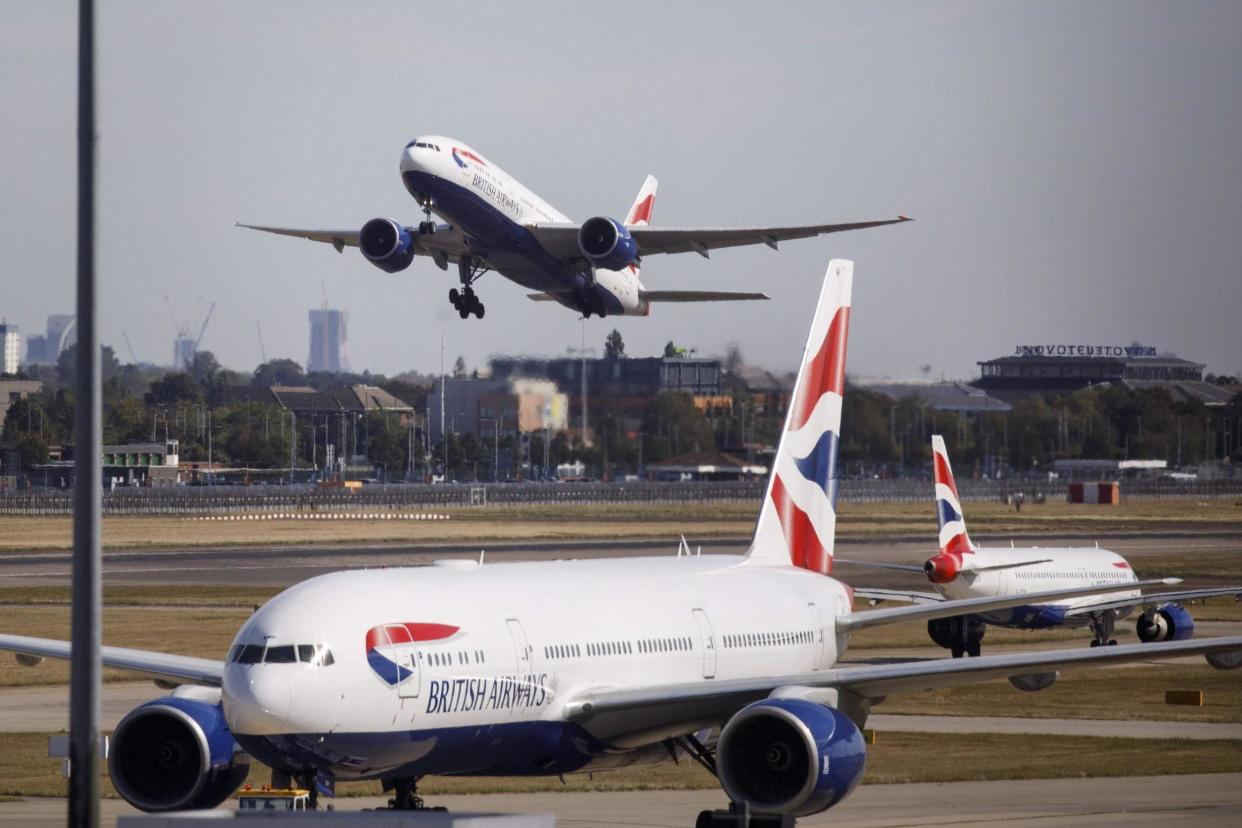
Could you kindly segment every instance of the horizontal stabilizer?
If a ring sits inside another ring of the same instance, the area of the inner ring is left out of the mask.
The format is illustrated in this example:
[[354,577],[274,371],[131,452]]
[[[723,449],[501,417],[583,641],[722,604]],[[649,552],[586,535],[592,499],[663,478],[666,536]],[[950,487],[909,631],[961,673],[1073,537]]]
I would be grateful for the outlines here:
[[767,300],[771,298],[764,293],[744,292],[663,290],[649,291],[643,290],[640,294],[641,298],[651,302],[664,303],[680,303],[757,300]]
[[532,293],[527,295],[527,298],[533,301],[542,302],[555,302],[559,300],[547,293]]

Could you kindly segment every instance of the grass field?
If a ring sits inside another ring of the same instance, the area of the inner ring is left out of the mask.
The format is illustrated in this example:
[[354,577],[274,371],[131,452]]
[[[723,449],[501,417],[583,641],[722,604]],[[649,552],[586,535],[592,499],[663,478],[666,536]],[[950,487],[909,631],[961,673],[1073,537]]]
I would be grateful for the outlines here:
[[[542,539],[618,539],[704,537],[748,535],[752,530],[757,504],[739,502],[693,504],[578,504],[474,508],[458,507],[428,510],[450,515],[448,521],[340,520],[295,520],[216,522],[167,517],[111,517],[104,519],[103,536],[106,548],[170,548],[194,546],[280,545],[367,543],[439,543]],[[1115,506],[1090,506],[1059,503],[1029,504],[1019,513],[997,502],[972,502],[968,506],[972,535],[1082,534],[1086,536],[1157,529],[1164,531],[1242,531],[1242,505],[1229,500],[1208,501],[1134,501]],[[929,489],[928,503],[840,503],[838,527],[839,537],[934,537],[934,513]],[[0,517],[0,551],[66,549],[70,546],[71,520],[67,517]]]
[[[932,734],[880,732],[875,745],[868,746],[868,763],[864,784],[1132,776],[1152,773],[1151,757],[1160,756],[1159,772],[1170,774],[1224,773],[1242,771],[1242,741],[1208,741],[986,734]],[[697,764],[683,760],[681,764],[566,776],[563,783],[557,777],[475,778],[430,777],[419,783],[420,796],[481,793],[714,789],[718,782]],[[0,734],[0,796],[65,796],[67,783],[59,775],[59,760],[46,758],[47,734]],[[337,796],[379,796],[379,782],[338,783]],[[269,771],[254,762],[250,778],[252,785],[269,781]],[[117,796],[104,772],[101,788],[106,797]]]

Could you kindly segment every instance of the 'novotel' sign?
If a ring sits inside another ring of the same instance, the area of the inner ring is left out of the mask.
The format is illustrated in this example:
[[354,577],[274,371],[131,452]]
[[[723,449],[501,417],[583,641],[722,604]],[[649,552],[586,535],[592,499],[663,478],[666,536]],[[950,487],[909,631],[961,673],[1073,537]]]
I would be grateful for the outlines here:
[[1138,345],[1123,346],[1107,345],[1044,344],[1046,345],[1016,345],[1016,356],[1101,357],[1143,357],[1156,356],[1156,348],[1152,346]]

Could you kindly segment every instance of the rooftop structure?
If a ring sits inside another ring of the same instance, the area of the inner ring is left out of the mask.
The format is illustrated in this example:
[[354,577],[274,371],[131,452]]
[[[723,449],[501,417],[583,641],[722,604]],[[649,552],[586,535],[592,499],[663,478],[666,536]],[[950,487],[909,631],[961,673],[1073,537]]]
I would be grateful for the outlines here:
[[969,413],[1009,412],[1013,407],[1002,400],[990,396],[982,390],[967,384],[957,382],[895,381],[854,381],[849,385],[888,397],[895,402],[908,399],[915,399],[937,411]]

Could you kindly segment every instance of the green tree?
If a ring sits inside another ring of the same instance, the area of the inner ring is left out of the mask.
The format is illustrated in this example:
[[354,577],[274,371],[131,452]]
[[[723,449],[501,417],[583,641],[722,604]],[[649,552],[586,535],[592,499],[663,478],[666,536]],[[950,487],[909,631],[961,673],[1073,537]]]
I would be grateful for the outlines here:
[[714,432],[711,421],[695,406],[692,396],[687,393],[664,392],[654,396],[645,408],[643,420],[643,431],[652,437],[644,445],[644,462],[655,461],[692,451],[703,451],[715,448]]
[[204,398],[203,388],[188,372],[171,372],[152,382],[148,391],[144,397],[146,404],[152,406],[173,406],[183,404],[196,404],[202,402]]
[[284,386],[293,386],[305,384],[305,375],[300,365],[291,359],[281,358],[272,360],[257,366],[251,378],[250,384],[259,387]]
[[[76,358],[78,347],[76,343],[60,354],[56,363],[56,377],[61,384],[72,385],[76,380]],[[112,348],[108,346],[101,346],[101,379],[104,384],[108,383],[120,370],[120,364]]]
[[605,358],[610,359],[619,359],[625,357],[625,348],[622,336],[618,329],[614,328],[606,338],[605,343]]

